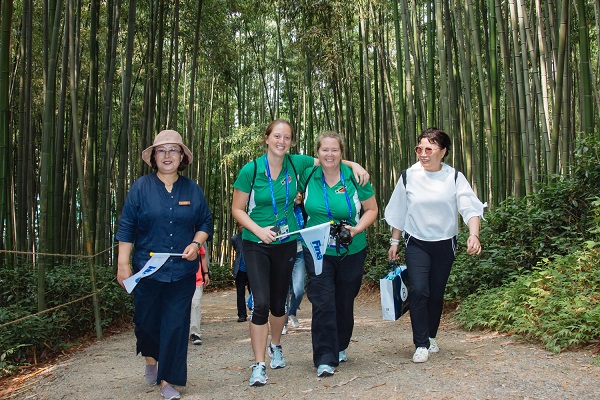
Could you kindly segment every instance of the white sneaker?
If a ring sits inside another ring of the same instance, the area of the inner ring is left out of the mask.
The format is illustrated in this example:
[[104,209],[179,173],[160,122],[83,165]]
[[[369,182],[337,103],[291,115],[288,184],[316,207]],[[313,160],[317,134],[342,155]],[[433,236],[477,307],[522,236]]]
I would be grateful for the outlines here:
[[296,316],[294,315],[289,315],[288,318],[289,321],[294,328],[298,328],[300,325],[300,324]]
[[429,338],[430,343],[429,350],[428,348],[429,353],[436,353],[440,351],[440,349],[437,342],[434,338]]
[[418,347],[415,352],[412,358],[412,361],[416,363],[422,363],[427,361],[429,356],[429,350],[425,347]]
[[282,332],[282,335],[287,335],[288,331],[288,329],[287,325],[284,325]]

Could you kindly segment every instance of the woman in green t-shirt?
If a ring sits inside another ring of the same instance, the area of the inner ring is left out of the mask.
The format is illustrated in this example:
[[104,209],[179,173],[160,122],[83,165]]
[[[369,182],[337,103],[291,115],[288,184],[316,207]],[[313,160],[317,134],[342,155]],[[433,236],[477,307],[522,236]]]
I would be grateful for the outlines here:
[[[308,279],[307,295],[312,304],[312,335],[313,361],[319,377],[331,376],[339,362],[347,360],[346,350],[350,342],[354,323],[353,310],[354,300],[359,291],[361,285],[366,255],[366,236],[365,229],[373,223],[377,217],[378,209],[372,186],[368,184],[362,187],[355,184],[350,169],[340,163],[344,149],[343,137],[335,132],[322,132],[319,137],[316,148],[320,166],[304,172],[301,179],[305,195],[304,204],[308,218],[306,228],[332,221],[331,235],[323,261],[321,272],[315,270],[314,261],[309,250],[305,247],[304,254]],[[351,235],[351,243],[344,246],[344,233]]]
[[[241,170],[235,183],[232,204],[232,215],[244,228],[242,234],[244,259],[246,264],[249,283],[252,288],[254,305],[250,323],[250,336],[255,359],[249,384],[254,387],[266,384],[265,353],[270,323],[271,341],[269,345],[270,365],[272,369],[283,368],[285,364],[280,343],[282,331],[286,320],[285,305],[289,290],[292,270],[296,255],[296,235],[284,235],[299,229],[293,212],[294,202],[297,191],[297,175],[319,163],[318,159],[308,156],[287,154],[294,138],[291,124],[287,120],[278,119],[270,123],[265,132],[266,153],[245,165]],[[368,181],[368,173],[356,163],[347,162],[363,184]]]

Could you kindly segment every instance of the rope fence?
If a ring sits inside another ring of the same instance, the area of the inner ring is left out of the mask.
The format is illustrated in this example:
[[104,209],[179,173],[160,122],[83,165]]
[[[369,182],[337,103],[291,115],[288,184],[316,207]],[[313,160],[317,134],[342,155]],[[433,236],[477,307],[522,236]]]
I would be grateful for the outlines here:
[[[108,287],[107,283],[104,287],[77,299],[40,311],[34,314],[28,315],[0,325],[0,329],[4,328],[13,324],[18,323],[31,318],[62,308],[94,296],[100,293]],[[45,253],[26,251],[0,250],[0,254],[32,255],[37,257],[40,256],[65,257],[71,258],[92,259],[109,251],[118,246],[116,244],[92,255],[55,254],[53,253]]]

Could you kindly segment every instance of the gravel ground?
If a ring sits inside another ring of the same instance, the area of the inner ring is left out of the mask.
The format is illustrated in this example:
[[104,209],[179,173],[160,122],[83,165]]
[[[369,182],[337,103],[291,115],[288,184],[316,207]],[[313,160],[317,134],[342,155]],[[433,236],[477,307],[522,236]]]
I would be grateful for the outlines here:
[[[600,399],[600,366],[592,348],[555,355],[546,351],[542,347],[493,332],[467,332],[457,327],[445,315],[438,337],[441,353],[432,354],[428,363],[415,364],[410,361],[413,351],[409,317],[408,313],[395,322],[382,321],[378,290],[363,290],[356,302],[354,335],[347,352],[349,360],[339,366],[334,377],[317,378],[312,362],[310,327],[310,304],[305,297],[298,315],[301,326],[283,337],[282,342],[287,368],[267,371],[269,382],[265,387],[248,387],[249,367],[253,362],[247,323],[236,323],[235,290],[206,292],[203,297],[202,346],[189,345],[188,386],[179,388],[183,399],[279,398],[302,399],[414,399]],[[128,331],[105,339],[58,361],[52,366],[11,388],[5,388],[3,398],[36,399],[161,399],[158,388],[147,386],[143,380],[144,359],[134,354],[135,345],[133,331]]]

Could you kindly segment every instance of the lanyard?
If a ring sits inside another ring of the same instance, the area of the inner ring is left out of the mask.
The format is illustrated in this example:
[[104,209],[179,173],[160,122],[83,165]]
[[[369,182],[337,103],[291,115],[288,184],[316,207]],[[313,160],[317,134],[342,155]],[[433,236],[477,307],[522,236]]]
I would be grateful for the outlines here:
[[[349,212],[349,216],[348,221],[352,220],[352,207],[348,192],[343,175],[340,169],[340,178],[342,185],[344,188],[344,192]],[[327,186],[323,172],[322,174],[322,181],[324,197],[326,210],[329,217],[332,222],[334,219],[330,209],[327,193]]]
[[[268,178],[271,196],[272,202],[273,212],[275,216],[276,220],[278,220],[278,214],[275,197],[274,189],[271,176],[270,169],[268,162],[268,158],[265,154],[265,166]],[[285,204],[285,215],[287,216],[288,207],[289,203],[289,176],[287,167],[286,165],[285,178],[286,191]]]

